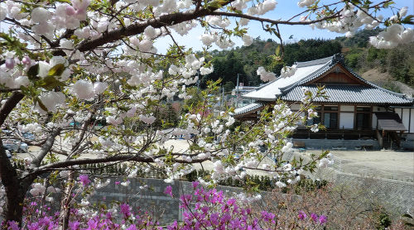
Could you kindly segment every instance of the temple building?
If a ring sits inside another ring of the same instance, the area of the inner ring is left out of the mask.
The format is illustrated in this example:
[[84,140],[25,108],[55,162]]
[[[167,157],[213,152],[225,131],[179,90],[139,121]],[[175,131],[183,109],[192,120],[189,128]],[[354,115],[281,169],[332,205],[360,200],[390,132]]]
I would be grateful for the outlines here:
[[[324,86],[327,98],[316,98],[313,102],[316,107],[318,118],[308,121],[308,125],[315,123],[322,123],[327,129],[314,133],[309,130],[303,125],[296,130],[292,138],[305,143],[309,146],[325,148],[340,147],[349,148],[353,146],[357,148],[391,148],[395,147],[412,148],[414,136],[414,103],[411,97],[382,88],[362,78],[345,65],[341,53],[330,57],[306,62],[297,62],[295,75],[284,78],[280,77],[271,82],[243,95],[243,98],[255,100],[251,104],[235,109],[234,118],[244,121],[248,120],[255,121],[259,113],[264,107],[274,103],[279,99],[289,103],[293,112],[299,110],[304,88],[315,94],[320,86]],[[331,145],[321,144],[318,147],[312,139],[330,139]],[[361,140],[357,141],[343,141],[345,140]]]

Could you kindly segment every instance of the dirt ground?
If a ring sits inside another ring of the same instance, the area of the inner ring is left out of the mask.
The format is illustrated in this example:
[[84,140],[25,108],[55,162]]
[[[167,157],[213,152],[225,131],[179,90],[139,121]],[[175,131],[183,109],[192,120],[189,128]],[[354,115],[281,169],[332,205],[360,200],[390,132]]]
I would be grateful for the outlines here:
[[334,150],[330,152],[334,155],[335,162],[333,166],[334,169],[342,172],[372,177],[392,179],[397,180],[410,182],[414,182],[414,152],[385,150],[379,151],[336,151]]
[[[414,182],[414,152],[403,152],[387,150],[379,151],[346,151],[332,150],[331,152],[334,156],[334,165],[330,166],[335,170],[341,172],[371,177],[391,179],[396,180],[410,182]],[[189,146],[185,140],[171,140],[166,143],[166,146],[173,146],[175,151],[182,152]],[[201,169],[201,168],[208,169],[214,168],[212,162],[207,162],[203,163],[203,166],[197,163],[196,168]],[[295,152],[298,154],[302,154],[307,155],[311,153],[319,154],[322,150],[308,150],[304,153]],[[37,149],[35,148],[30,148],[30,152],[35,153]],[[29,157],[28,154],[23,154],[19,157]],[[260,172],[250,172],[257,174],[264,174]],[[95,156],[86,156],[86,158],[92,158]]]
[[[331,166],[334,170],[346,173],[378,178],[383,178],[409,182],[414,182],[414,152],[385,150],[379,151],[348,151],[332,150],[331,152],[334,157],[334,165]],[[174,146],[174,150],[182,150],[187,147],[187,143],[183,140],[171,140],[165,144]],[[212,162],[206,162],[202,164],[204,169],[208,169],[213,167]],[[307,150],[305,155],[312,153],[316,154],[321,153],[321,150]],[[251,172],[257,174],[264,174],[260,172]],[[202,168],[201,165],[196,165],[197,168]],[[296,154],[302,154],[297,151]]]

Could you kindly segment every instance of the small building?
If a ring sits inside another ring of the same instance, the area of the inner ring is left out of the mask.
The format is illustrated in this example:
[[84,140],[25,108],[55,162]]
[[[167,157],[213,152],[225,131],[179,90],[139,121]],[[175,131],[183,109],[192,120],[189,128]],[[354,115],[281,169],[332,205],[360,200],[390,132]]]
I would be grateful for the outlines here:
[[[240,120],[256,120],[261,109],[270,104],[274,104],[279,98],[291,105],[292,111],[299,111],[304,88],[315,94],[320,86],[324,86],[327,98],[316,98],[313,102],[317,107],[318,118],[308,121],[308,125],[321,122],[327,129],[314,133],[307,129],[304,125],[298,128],[293,135],[293,139],[300,139],[304,141],[312,139],[331,139],[337,146],[348,148],[354,146],[362,148],[368,147],[377,148],[389,148],[398,146],[402,147],[402,141],[414,139],[414,112],[413,99],[402,94],[390,91],[380,87],[362,78],[345,65],[341,53],[330,57],[306,62],[297,62],[295,75],[284,78],[280,77],[271,82],[243,95],[243,98],[255,100],[250,104],[235,110],[234,117]],[[372,140],[370,142],[335,141],[333,140]],[[358,145],[354,143],[363,143]],[[333,147],[332,145],[325,147]]]
[[231,93],[234,98],[233,102],[234,106],[238,107],[242,107],[247,105],[253,102],[253,100],[246,98],[242,98],[242,95],[255,90],[259,87],[253,86],[244,86],[241,82],[240,85],[235,87],[232,91],[232,93]]

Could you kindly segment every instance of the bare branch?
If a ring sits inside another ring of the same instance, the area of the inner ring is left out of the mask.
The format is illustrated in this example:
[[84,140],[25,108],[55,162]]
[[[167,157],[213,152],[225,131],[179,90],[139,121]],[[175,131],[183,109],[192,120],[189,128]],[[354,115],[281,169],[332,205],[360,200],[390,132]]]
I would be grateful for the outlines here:
[[[151,19],[144,23],[139,23],[115,30],[109,32],[96,39],[89,41],[87,41],[77,48],[82,52],[92,50],[96,48],[105,44],[120,40],[125,37],[143,33],[146,27],[151,26],[155,28],[162,28],[160,27],[175,25],[184,22],[199,18],[204,16],[213,15],[213,12],[219,8],[216,7],[210,7],[194,12],[187,12],[183,13],[181,12],[165,15],[160,16],[157,20]],[[235,0],[229,0],[220,6],[228,5]]]
[[[156,158],[153,158],[136,154],[119,154],[121,155],[112,156],[104,158],[99,158],[95,159],[91,158],[83,159],[74,159],[61,162],[52,163],[47,165],[41,166],[39,168],[26,176],[40,175],[46,172],[50,172],[50,171],[67,169],[69,167],[77,165],[78,166],[90,164],[101,163],[113,163],[117,162],[119,163],[129,161],[134,162],[149,163],[153,163]],[[175,159],[174,161],[177,163],[190,163],[182,159]],[[206,161],[206,159],[198,159],[191,162],[192,163],[200,163]],[[159,158],[164,157],[164,154],[156,157]]]
[[38,156],[32,161],[32,164],[36,166],[39,166],[42,161],[47,154],[51,149],[53,146],[56,136],[58,136],[60,134],[61,130],[59,127],[58,129],[54,130],[46,140],[46,141],[41,148],[41,149]]
[[20,92],[14,91],[11,96],[0,109],[0,126],[4,124],[4,122],[10,113],[24,97],[24,96],[25,95]]
[[333,15],[314,20],[308,21],[293,21],[295,22],[284,20],[275,20],[267,18],[263,18],[244,14],[233,13],[229,12],[223,12],[218,11],[214,12],[211,12],[210,15],[223,16],[233,17],[240,18],[244,18],[256,21],[269,23],[281,25],[308,25],[324,21],[331,19],[338,18],[339,16],[339,12],[338,12]]

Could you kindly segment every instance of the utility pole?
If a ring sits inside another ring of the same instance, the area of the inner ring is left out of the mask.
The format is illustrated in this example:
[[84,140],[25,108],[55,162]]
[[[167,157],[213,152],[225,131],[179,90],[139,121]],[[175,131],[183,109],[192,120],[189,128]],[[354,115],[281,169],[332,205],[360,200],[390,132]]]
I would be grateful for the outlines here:
[[224,95],[225,97],[225,90],[223,85],[222,88],[222,104],[223,108],[222,106],[223,110],[225,109],[225,105],[223,104],[225,104],[225,100]]
[[238,106],[238,101],[239,97],[238,99],[239,95],[239,73],[237,73],[236,89],[236,109]]

